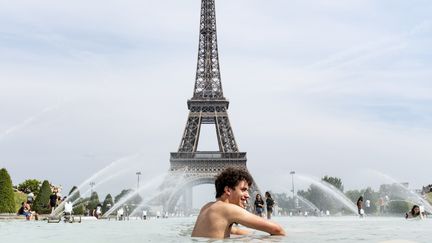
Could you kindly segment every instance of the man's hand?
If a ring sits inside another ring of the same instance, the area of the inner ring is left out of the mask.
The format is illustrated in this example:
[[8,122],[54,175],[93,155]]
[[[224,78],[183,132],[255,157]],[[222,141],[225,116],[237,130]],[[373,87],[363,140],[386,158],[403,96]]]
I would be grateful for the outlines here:
[[244,229],[240,229],[239,227],[232,226],[231,230],[231,234],[240,235],[246,235],[252,233],[249,231]]

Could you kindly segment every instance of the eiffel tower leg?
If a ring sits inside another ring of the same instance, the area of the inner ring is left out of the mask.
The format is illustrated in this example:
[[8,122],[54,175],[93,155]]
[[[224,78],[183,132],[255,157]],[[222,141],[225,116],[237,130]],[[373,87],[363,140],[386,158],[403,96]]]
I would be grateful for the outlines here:
[[216,120],[216,128],[219,145],[223,149],[222,152],[238,152],[238,149],[231,126],[229,120],[228,116],[217,116],[215,120]]
[[179,148],[178,152],[195,152],[197,148],[199,137],[200,130],[201,126],[201,117],[200,113],[194,112],[190,112],[189,115],[186,125],[184,133]]

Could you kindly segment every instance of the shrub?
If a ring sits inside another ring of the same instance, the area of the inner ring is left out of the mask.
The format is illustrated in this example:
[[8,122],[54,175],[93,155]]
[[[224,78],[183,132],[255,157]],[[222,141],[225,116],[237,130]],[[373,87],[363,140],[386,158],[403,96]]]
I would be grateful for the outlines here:
[[109,208],[113,206],[114,204],[112,196],[109,194],[108,194],[105,199],[103,203],[102,210],[102,212],[103,214],[109,210]]
[[12,213],[16,212],[15,204],[15,200],[13,188],[11,179],[9,175],[9,174],[5,168],[1,168],[3,169],[0,169],[0,213]]
[[73,186],[71,190],[69,191],[68,198],[69,201],[73,202],[79,198],[80,198],[80,193],[77,187],[78,186]]
[[42,214],[50,213],[51,211],[49,204],[49,201],[51,193],[52,193],[50,185],[48,181],[46,179],[42,184],[39,193],[34,202],[33,208],[37,213]]
[[98,204],[100,204],[99,198],[97,192],[92,192],[89,200],[87,204],[87,209],[91,212],[96,208]]
[[402,201],[393,201],[389,202],[388,206],[388,210],[390,213],[397,214],[403,214],[409,211],[410,209],[410,204],[407,202],[400,200]]
[[68,201],[73,202],[75,202],[73,206],[73,214],[78,215],[82,215],[85,213],[86,209],[85,210],[84,200],[81,198],[80,193],[77,186],[73,186],[68,195]]
[[74,205],[73,210],[73,214],[78,215],[84,215],[86,210],[84,203],[84,200],[81,198],[80,197]]

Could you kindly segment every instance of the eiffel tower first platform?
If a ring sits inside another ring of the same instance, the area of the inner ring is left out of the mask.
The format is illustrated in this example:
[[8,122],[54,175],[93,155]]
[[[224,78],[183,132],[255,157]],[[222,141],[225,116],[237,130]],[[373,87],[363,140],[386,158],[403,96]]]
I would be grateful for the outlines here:
[[[163,189],[172,188],[169,190],[169,196],[163,199],[164,211],[172,212],[176,210],[176,206],[180,198],[184,198],[179,210],[185,210],[192,209],[192,188],[197,185],[204,184],[214,184],[215,177],[225,168],[230,167],[242,168],[247,170],[246,163],[246,152],[240,152],[234,136],[227,112],[229,105],[229,101],[224,97],[221,82],[218,52],[216,27],[215,4],[215,0],[202,0],[201,9],[198,56],[195,83],[193,97],[187,101],[187,105],[189,113],[184,132],[177,152],[170,153],[170,168],[167,176],[161,187]],[[198,144],[200,136],[200,131],[202,124],[214,124],[215,126],[219,151],[197,151]]]

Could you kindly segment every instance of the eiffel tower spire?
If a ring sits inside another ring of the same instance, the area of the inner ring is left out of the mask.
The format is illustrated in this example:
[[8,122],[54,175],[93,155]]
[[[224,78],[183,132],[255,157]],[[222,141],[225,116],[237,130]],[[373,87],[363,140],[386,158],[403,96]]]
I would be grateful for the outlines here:
[[[214,0],[202,0],[200,23],[198,58],[195,83],[193,97],[187,101],[189,113],[183,135],[177,152],[170,153],[170,166],[169,173],[162,185],[160,190],[168,190],[167,195],[161,196],[158,200],[163,203],[166,211],[172,212],[180,198],[183,198],[183,207],[189,210],[192,206],[192,187],[202,184],[214,184],[214,177],[227,167],[235,167],[247,170],[246,163],[246,153],[239,151],[227,113],[229,102],[223,95],[220,75],[216,29],[215,6]],[[197,151],[201,128],[202,124],[211,124],[215,125],[218,145],[218,151]],[[253,191],[257,189],[256,184],[253,184]],[[179,177],[183,179],[175,179]]]
[[196,75],[194,92],[192,100],[215,99],[224,99],[221,82],[219,63],[217,40],[217,38],[215,8],[215,0],[202,0],[201,11],[200,25],[199,40],[198,57]]
[[188,107],[190,111],[183,137],[179,147],[178,152],[197,152],[200,130],[202,124],[215,124],[217,137],[218,141],[219,151],[225,153],[239,152],[229,120],[227,112],[229,102],[224,98],[222,88],[220,76],[217,42],[215,6],[214,0],[202,0],[201,11],[198,56],[197,68],[194,92],[193,97],[188,102]]

